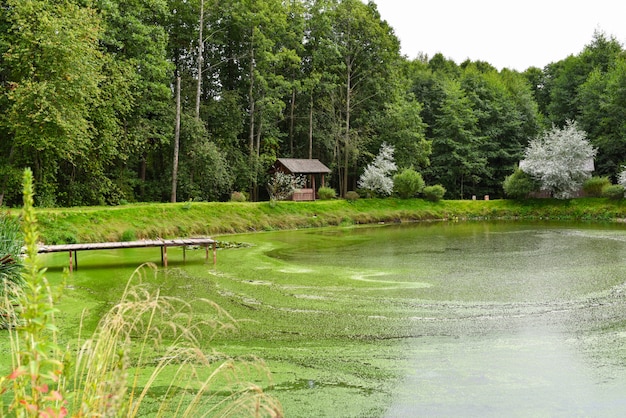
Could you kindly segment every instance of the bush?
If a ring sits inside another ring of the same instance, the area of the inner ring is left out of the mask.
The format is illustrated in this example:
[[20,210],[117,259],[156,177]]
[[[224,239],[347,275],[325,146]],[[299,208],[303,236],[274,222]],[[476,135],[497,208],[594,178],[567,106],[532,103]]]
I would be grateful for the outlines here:
[[123,233],[121,235],[121,239],[119,239],[123,242],[127,242],[134,241],[138,238],[136,238],[136,233],[134,229],[130,229],[123,231]]
[[425,186],[425,183],[421,174],[417,172],[412,168],[408,168],[393,176],[394,190],[401,198],[409,198],[414,197],[421,193]]
[[55,231],[42,237],[44,242],[51,245],[66,244],[74,244],[78,242],[76,236],[70,231],[65,230],[63,231],[59,231],[55,232]]
[[[22,271],[22,259],[21,254],[23,243],[23,236],[20,230],[20,225],[17,218],[6,213],[0,215],[0,296],[5,295],[9,288],[23,285],[23,280],[21,275]],[[2,325],[0,321],[0,329]]]
[[336,193],[335,189],[328,187],[320,187],[318,190],[318,195],[321,200],[328,200],[332,199],[336,197]]
[[621,185],[609,185],[603,189],[602,196],[615,200],[618,200],[624,198],[624,194],[626,189]]
[[439,185],[428,186],[424,187],[423,192],[424,198],[431,201],[436,202],[442,199],[446,192],[446,190],[443,186],[438,184]]
[[345,199],[348,201],[352,202],[357,200],[361,197],[360,196],[357,192],[353,191],[348,191],[346,194]]
[[587,196],[594,197],[601,197],[603,194],[603,190],[607,187],[611,186],[611,180],[607,177],[597,177],[595,176],[586,180],[583,184],[583,190]]
[[232,192],[230,200],[232,201],[230,202],[245,202],[247,199],[245,194],[241,192],[235,191],[233,192]]
[[532,191],[538,191],[540,187],[539,183],[528,174],[520,169],[516,169],[515,172],[506,178],[503,184],[504,191],[507,196],[513,199],[525,199]]

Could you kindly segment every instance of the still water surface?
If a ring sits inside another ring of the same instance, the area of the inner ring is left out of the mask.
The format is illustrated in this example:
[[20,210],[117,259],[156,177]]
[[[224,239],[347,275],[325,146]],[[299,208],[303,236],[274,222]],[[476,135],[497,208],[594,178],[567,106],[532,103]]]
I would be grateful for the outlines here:
[[[303,251],[305,235],[282,237],[294,245],[273,254],[292,263],[314,266],[319,263],[349,269],[359,266],[373,272],[354,279],[368,280],[404,287],[414,310],[406,319],[413,322],[413,337],[404,342],[409,365],[386,413],[386,417],[449,416],[622,416],[626,413],[626,302],[626,231],[620,226],[605,227],[586,225],[503,223],[469,223],[465,224],[406,225],[353,230],[343,243],[317,251]],[[327,236],[345,235],[345,231],[328,231]]]
[[[289,417],[422,417],[426,416],[449,417],[614,417],[626,415],[626,227],[576,224],[505,222],[472,222],[462,223],[403,224],[361,228],[337,228],[229,236],[222,239],[249,242],[253,247],[220,251],[217,271],[208,275],[201,251],[195,256],[200,262],[175,263],[181,256],[172,250],[170,262],[174,269],[184,269],[199,289],[209,289],[222,303],[241,308],[259,322],[248,332],[264,336],[261,342],[246,342],[243,351],[256,347],[272,366],[278,365],[276,392]],[[116,260],[139,260],[146,253],[159,260],[153,249],[81,254],[81,267],[72,279],[74,287],[101,282],[103,287],[90,290],[98,296],[112,291],[111,281],[87,281],[89,275],[129,277],[127,272],[107,271]],[[254,260],[251,266],[241,261],[248,257]],[[183,288],[176,282],[170,289]]]

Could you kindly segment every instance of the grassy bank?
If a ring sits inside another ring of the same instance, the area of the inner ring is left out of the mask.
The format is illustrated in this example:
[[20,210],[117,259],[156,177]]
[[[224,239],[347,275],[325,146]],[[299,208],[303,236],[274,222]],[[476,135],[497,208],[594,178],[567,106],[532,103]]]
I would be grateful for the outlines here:
[[82,242],[121,241],[148,238],[169,238],[246,232],[372,223],[451,219],[504,218],[610,221],[626,218],[626,202],[595,198],[585,199],[561,200],[542,199],[522,201],[499,200],[483,201],[451,201],[431,202],[420,199],[363,199],[352,202],[342,200],[307,202],[279,202],[273,205],[268,202],[250,203],[233,203],[202,202],[167,204],[142,204],[113,207],[95,207],[48,209],[39,209],[37,213],[43,241],[48,244]]

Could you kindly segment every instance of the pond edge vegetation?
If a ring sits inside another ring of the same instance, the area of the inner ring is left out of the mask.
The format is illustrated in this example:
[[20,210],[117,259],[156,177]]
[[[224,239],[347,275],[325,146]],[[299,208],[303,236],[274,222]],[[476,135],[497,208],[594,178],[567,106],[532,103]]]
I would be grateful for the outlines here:
[[[36,210],[42,243],[50,244],[126,241],[138,239],[160,239],[222,235],[236,233],[369,224],[425,221],[468,220],[553,220],[607,222],[620,222],[626,219],[626,203],[622,200],[602,198],[500,200],[444,200],[435,202],[418,198],[410,199],[387,198],[349,200],[339,199],[309,202],[200,202],[133,204],[111,207],[88,207],[41,209]],[[18,211],[10,212],[18,216]]]

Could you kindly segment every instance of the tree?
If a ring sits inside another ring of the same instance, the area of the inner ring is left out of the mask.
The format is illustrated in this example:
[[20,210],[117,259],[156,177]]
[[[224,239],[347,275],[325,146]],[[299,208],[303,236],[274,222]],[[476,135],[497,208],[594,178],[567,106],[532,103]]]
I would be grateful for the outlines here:
[[81,7],[70,1],[25,1],[7,0],[0,11],[8,31],[4,36],[2,68],[6,95],[4,99],[6,107],[2,113],[2,125],[8,127],[9,141],[3,143],[3,151],[12,158],[9,164],[32,167],[39,191],[39,203],[56,204],[59,169],[64,162],[74,168],[88,156],[92,147],[93,133],[90,115],[100,96],[102,56],[97,44],[101,34],[100,18],[93,9]]
[[391,195],[394,186],[392,174],[397,168],[393,158],[394,148],[386,143],[383,143],[378,154],[374,159],[365,169],[359,180],[358,184],[360,188],[373,192],[380,195],[387,196]]
[[505,70],[499,73],[494,70],[482,70],[474,62],[466,66],[461,78],[462,88],[471,103],[473,112],[476,117],[477,135],[485,139],[477,143],[481,155],[488,161],[481,175],[478,187],[474,187],[471,194],[476,195],[500,195],[502,181],[520,161],[529,137],[533,137],[539,132],[537,120],[537,110],[525,79],[517,73]]
[[579,120],[581,127],[587,131],[592,142],[598,149],[598,157],[596,163],[598,173],[604,175],[615,176],[619,169],[620,165],[626,162],[626,58],[618,59],[606,74],[595,70],[580,89],[581,103],[581,116]]
[[468,183],[474,187],[486,176],[487,160],[481,150],[486,138],[480,135],[478,128],[478,119],[472,107],[472,103],[461,87],[459,81],[446,79],[442,81],[442,86],[445,96],[435,116],[435,123],[433,129],[433,153],[431,157],[431,167],[426,171],[429,175],[427,183],[440,182],[451,195],[462,199],[466,192],[465,187]]
[[[172,87],[175,83],[172,63],[167,56],[168,35],[165,26],[170,12],[166,0],[114,0],[97,2],[104,20],[106,30],[100,43],[109,58],[106,69],[112,76],[105,79],[104,86],[108,94],[102,111],[107,113],[104,123],[114,124],[113,137],[115,152],[107,168],[111,171],[110,176],[131,200],[136,192],[140,199],[170,199],[169,186],[162,173],[168,171],[170,160],[175,113]],[[116,104],[119,96],[128,97],[128,102],[108,110],[109,101]],[[108,130],[99,123],[98,131],[105,134]],[[146,190],[159,190],[149,197]],[[132,188],[135,184],[139,186],[137,191]],[[149,189],[150,184],[157,186]]]
[[332,80],[333,87],[326,99],[328,103],[326,107],[333,131],[332,154],[339,184],[340,195],[345,197],[350,179],[350,172],[369,140],[373,128],[371,124],[375,114],[383,111],[390,92],[389,85],[394,82],[400,58],[400,44],[389,25],[382,20],[375,4],[371,1],[366,5],[358,0],[316,0],[316,4],[322,11],[321,19],[330,19],[329,26],[323,26],[329,31],[322,45],[324,53],[316,53],[317,57],[324,57],[323,67],[317,69],[325,78]]
[[593,159],[596,155],[596,151],[587,139],[586,132],[580,130],[575,122],[567,121],[563,129],[555,127],[529,142],[524,154],[525,158],[520,164],[520,168],[540,182],[541,188],[552,193],[554,197],[561,199],[573,197],[580,189],[586,179],[590,178],[593,170]]
[[548,92],[550,100],[546,107],[547,115],[550,121],[558,126],[562,126],[568,120],[578,120],[581,112],[581,103],[580,88],[594,71],[605,73],[612,67],[615,60],[622,52],[621,44],[614,38],[608,37],[600,31],[596,31],[590,44],[586,45],[583,51],[577,55],[572,55],[561,61],[546,66],[543,88]]
[[432,150],[432,143],[425,136],[425,125],[422,121],[420,114],[422,107],[411,95],[407,97],[401,97],[386,104],[384,111],[377,114],[378,139],[394,147],[394,157],[399,167],[415,167],[422,169],[430,165],[430,157]]
[[176,76],[176,83],[175,92],[176,100],[176,109],[175,124],[174,145],[173,160],[172,173],[172,180],[171,197],[170,202],[174,204],[177,200],[177,182],[179,158],[180,136],[181,110],[181,80],[180,76]]

